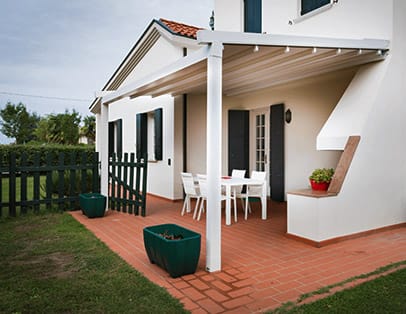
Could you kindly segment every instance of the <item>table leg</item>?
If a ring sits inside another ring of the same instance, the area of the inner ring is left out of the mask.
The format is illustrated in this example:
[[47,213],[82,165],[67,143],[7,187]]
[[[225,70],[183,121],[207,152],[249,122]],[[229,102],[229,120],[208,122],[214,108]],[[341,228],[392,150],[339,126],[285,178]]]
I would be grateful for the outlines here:
[[265,182],[262,186],[262,195],[261,199],[262,211],[262,219],[265,220],[267,219],[267,189],[266,180]]
[[226,225],[231,225],[231,187],[230,185],[226,185]]

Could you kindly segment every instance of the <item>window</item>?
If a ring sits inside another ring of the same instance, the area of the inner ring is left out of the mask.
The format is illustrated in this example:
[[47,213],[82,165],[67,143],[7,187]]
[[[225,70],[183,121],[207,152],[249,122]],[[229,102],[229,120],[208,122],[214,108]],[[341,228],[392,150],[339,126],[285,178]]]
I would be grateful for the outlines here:
[[118,154],[122,154],[122,119],[118,119],[118,120],[109,122],[108,137],[109,156],[110,155],[114,153]]
[[331,3],[331,0],[301,0],[301,10],[300,14],[303,15],[304,15],[315,10]]
[[245,0],[244,3],[244,32],[261,33],[262,31],[262,0]]
[[144,113],[140,113],[136,115],[136,150],[137,158],[142,158],[147,154],[148,160],[162,160],[162,107],[153,111],[148,112]]

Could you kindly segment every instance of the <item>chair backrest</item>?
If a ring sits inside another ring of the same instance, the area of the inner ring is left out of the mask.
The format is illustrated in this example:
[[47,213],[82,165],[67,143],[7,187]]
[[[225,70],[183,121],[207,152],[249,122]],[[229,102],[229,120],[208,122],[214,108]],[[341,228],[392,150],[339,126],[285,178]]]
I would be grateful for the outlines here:
[[264,181],[266,177],[266,172],[260,171],[252,171],[251,176],[251,178],[257,180]]
[[[242,170],[234,169],[233,168],[231,176],[233,177],[240,178],[244,178],[245,176],[246,170]],[[234,186],[233,191],[238,194],[242,192],[243,187],[242,185],[240,186]]]
[[[251,184],[249,187],[248,185],[248,192],[250,196],[261,196],[262,194],[262,186],[256,185],[252,186]],[[253,179],[264,182],[266,178],[266,172],[258,171],[252,171],[251,175],[251,179]]]
[[240,178],[244,178],[245,176],[246,170],[242,170],[234,169],[233,168],[231,176],[234,177]]
[[207,179],[206,175],[198,174],[197,175],[197,176],[199,184],[200,194],[202,197],[206,197],[207,195]]
[[193,176],[191,173],[187,173],[183,172],[181,174],[184,190],[185,194],[193,195],[197,195],[197,189],[194,180]]

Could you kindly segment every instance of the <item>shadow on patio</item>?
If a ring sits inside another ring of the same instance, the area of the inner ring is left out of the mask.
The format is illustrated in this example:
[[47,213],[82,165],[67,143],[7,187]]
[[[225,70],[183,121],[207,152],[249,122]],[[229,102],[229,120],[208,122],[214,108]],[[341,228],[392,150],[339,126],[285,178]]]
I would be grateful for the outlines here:
[[[180,215],[182,203],[168,201],[148,195],[147,200],[147,217],[136,216],[129,214],[110,211],[102,219],[89,219],[79,211],[71,212],[73,216],[131,265],[155,283],[167,289],[170,294],[181,300],[187,309],[195,313],[218,313],[230,311],[237,313],[246,313],[259,312],[279,306],[284,302],[296,300],[300,295],[354,276],[373,271],[379,267],[406,259],[406,227],[381,232],[368,236],[350,240],[320,248],[313,247],[286,237],[286,203],[268,202],[268,220],[260,220],[260,203],[252,203],[253,212],[245,222],[240,204],[237,223],[232,222],[232,226],[226,226],[223,212],[222,229],[222,272],[211,273],[205,272],[205,217],[198,221],[192,219],[192,213]],[[144,227],[164,223],[174,223],[202,234],[202,245],[200,261],[196,273],[174,279],[156,265],[150,264],[144,248],[142,231]]]

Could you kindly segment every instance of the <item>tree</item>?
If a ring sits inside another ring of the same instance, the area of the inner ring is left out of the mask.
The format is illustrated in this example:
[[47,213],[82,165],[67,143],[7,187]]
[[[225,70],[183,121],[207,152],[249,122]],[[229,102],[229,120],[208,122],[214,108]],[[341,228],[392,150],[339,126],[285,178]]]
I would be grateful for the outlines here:
[[83,120],[83,125],[80,130],[80,135],[83,136],[87,137],[88,141],[89,139],[89,144],[93,144],[95,142],[96,126],[95,116],[85,116]]
[[35,132],[36,135],[39,141],[50,143],[57,143],[61,144],[74,145],[78,143],[79,135],[79,126],[81,119],[79,113],[74,110],[70,114],[67,109],[64,114],[51,114],[44,118],[39,122],[38,127]]
[[30,114],[27,110],[24,104],[20,102],[18,105],[15,105],[8,101],[4,109],[0,110],[0,116],[2,120],[0,123],[1,127],[0,131],[6,136],[10,138],[15,138],[17,144],[23,144],[35,139],[34,130],[35,130],[40,119],[38,115],[35,113]]

